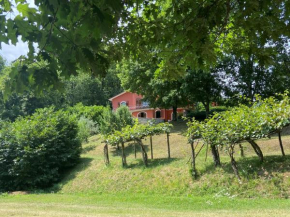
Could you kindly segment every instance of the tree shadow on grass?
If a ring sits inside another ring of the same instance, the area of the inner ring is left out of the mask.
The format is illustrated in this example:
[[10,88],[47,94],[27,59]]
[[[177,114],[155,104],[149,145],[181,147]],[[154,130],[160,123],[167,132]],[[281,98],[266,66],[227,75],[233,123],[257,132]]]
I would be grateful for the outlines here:
[[[262,163],[259,159],[259,158],[255,156],[251,157],[240,158],[237,160],[237,166],[239,171],[239,175],[243,178],[248,179],[255,179],[259,177],[272,177],[273,173],[277,173],[290,172],[290,156],[285,156],[285,157],[274,155],[270,156],[264,156],[264,162]],[[225,172],[230,174],[234,174],[230,161],[225,163],[222,163],[221,169]],[[201,176],[204,174],[212,172],[216,169],[213,163],[208,165],[203,170],[199,171]]]
[[[126,156],[133,154],[134,156],[134,152],[136,146],[136,151],[139,155],[141,153],[141,149],[139,144],[137,143],[132,143],[134,142],[127,144],[125,144],[125,148],[124,148]],[[121,156],[122,151],[121,146],[120,144],[120,148],[118,151],[117,146],[113,147],[114,148],[111,152],[113,156]],[[148,155],[150,154],[150,152],[149,145],[144,145],[144,147]]]
[[51,187],[46,189],[47,192],[57,192],[61,190],[63,185],[64,185],[68,183],[75,178],[76,178],[76,174],[77,174],[82,171],[89,167],[93,159],[94,158],[90,158],[86,157],[84,158],[80,158],[80,160],[78,164],[73,167],[68,169],[65,171],[63,171],[58,182],[56,183]]
[[90,145],[89,145],[85,147],[82,148],[82,154],[85,154],[95,149],[97,146],[96,144],[92,144]]
[[[129,163],[126,168],[145,168],[145,166],[142,159],[142,154],[140,145],[137,143],[132,142],[130,143],[125,145],[125,148],[124,148],[127,159],[129,156],[130,158],[134,157],[135,147],[136,149],[137,158],[136,158],[134,163]],[[148,168],[156,167],[161,165],[165,165],[177,160],[180,160],[177,158],[170,158],[172,159],[165,158],[151,159],[151,154],[150,150],[149,145],[144,145],[148,158]],[[121,157],[121,151],[122,153],[121,146],[119,152],[115,146],[113,151],[111,151],[111,152],[114,157],[118,156]]]
[[143,163],[142,159],[136,159],[136,162],[128,164],[126,168],[134,169],[135,168],[154,168],[159,166],[163,166],[171,163],[178,160],[181,160],[177,158],[173,158],[167,159],[169,158],[150,159],[148,157],[148,167],[145,167],[144,163]]

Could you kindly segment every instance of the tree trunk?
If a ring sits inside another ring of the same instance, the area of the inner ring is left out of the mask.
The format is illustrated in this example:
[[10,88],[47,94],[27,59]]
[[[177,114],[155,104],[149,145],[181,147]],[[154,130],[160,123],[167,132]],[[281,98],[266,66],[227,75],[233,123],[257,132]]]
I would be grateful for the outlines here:
[[117,155],[119,155],[120,147],[118,142],[117,145]]
[[126,157],[124,147],[124,142],[121,143],[122,147],[122,165],[123,167],[127,166]]
[[136,146],[136,142],[135,140],[134,147],[134,154],[136,160],[137,154]]
[[242,145],[243,144],[239,144],[240,152],[241,157],[244,157],[244,149]]
[[217,147],[213,145],[211,145],[211,149],[214,162],[215,166],[216,167],[221,166],[219,154]]
[[231,160],[231,165],[234,171],[234,173],[238,180],[241,181],[239,174],[238,169],[236,162],[234,158],[234,148],[235,147],[231,146],[229,152],[229,153]]
[[281,136],[281,131],[279,131],[278,133],[280,148],[281,148],[282,156],[285,156],[285,154],[282,141]]
[[144,146],[141,140],[138,140],[138,142],[141,148],[142,154],[142,158],[145,166],[147,167],[148,165],[148,157]]
[[174,106],[172,107],[173,109],[172,121],[177,121],[177,106]]
[[169,136],[170,136],[168,132],[167,135],[167,141],[168,155],[169,160],[171,158],[170,153],[170,147]]
[[191,142],[190,144],[191,148],[192,162],[191,161],[192,169],[192,177],[196,179],[197,178],[197,174],[195,162],[195,157],[196,157],[195,155],[194,142]]
[[210,102],[208,101],[204,102],[202,102],[203,105],[205,109],[206,115],[206,119],[210,118],[209,117],[210,111]]
[[105,144],[104,149],[104,159],[105,165],[109,165],[110,164],[109,160],[108,145],[109,144]]
[[151,155],[151,159],[153,159],[153,147],[152,140],[152,136],[150,136],[150,145]]
[[206,115],[206,119],[210,118],[209,117],[210,111],[209,102],[205,102],[207,103],[203,106],[205,106]]
[[259,157],[261,162],[263,162],[263,154],[260,148],[254,140],[248,139],[250,140],[247,140],[251,145],[253,148],[255,152],[258,156]]

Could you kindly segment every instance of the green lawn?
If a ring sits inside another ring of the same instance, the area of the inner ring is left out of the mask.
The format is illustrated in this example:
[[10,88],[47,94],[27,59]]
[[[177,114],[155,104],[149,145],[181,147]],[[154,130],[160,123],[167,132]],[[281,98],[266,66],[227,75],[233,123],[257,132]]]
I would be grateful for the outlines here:
[[[141,160],[141,154],[138,146],[137,158],[134,157],[134,144],[125,144],[128,166],[122,169],[121,158],[116,148],[110,146],[110,166],[105,166],[103,159],[103,144],[99,136],[92,137],[84,147],[80,163],[74,168],[64,174],[61,181],[50,188],[37,192],[42,194],[14,195],[6,194],[0,195],[0,216],[146,216],[290,216],[290,156],[282,157],[280,151],[277,137],[257,141],[265,155],[265,162],[261,164],[249,144],[244,144],[246,158],[239,157],[239,149],[235,154],[243,183],[239,183],[233,174],[229,161],[229,157],[221,151],[222,168],[214,169],[210,152],[203,149],[197,160],[197,168],[199,172],[199,177],[196,181],[191,178],[189,161],[190,151],[186,138],[182,135],[186,128],[184,123],[176,123],[170,137],[171,149],[171,159],[167,159],[166,135],[161,135],[153,137],[154,159],[149,159],[149,167],[145,168]],[[290,141],[289,132],[285,131],[283,139],[286,154],[290,154]],[[143,141],[150,157],[149,139]]]
[[60,194],[43,194],[33,195],[11,195],[0,196],[0,216],[290,216],[290,201],[279,199],[243,199],[220,197],[176,197],[164,196],[120,195],[105,195],[69,194],[64,195]]

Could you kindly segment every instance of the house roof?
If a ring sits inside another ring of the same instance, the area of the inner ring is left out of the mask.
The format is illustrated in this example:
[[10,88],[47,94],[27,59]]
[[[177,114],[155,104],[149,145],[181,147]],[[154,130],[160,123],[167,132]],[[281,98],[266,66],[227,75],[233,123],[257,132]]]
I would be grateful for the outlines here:
[[111,101],[116,98],[126,93],[129,93],[126,91],[123,92],[109,99],[109,101]]

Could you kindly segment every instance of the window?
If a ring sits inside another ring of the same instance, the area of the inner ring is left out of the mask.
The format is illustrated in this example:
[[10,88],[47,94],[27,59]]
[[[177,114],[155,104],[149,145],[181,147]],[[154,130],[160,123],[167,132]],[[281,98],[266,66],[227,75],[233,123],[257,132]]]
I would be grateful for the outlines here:
[[145,112],[142,112],[138,113],[138,118],[146,118],[147,116]]
[[137,99],[136,100],[136,105],[137,107],[141,107],[142,103],[141,99],[139,98]]
[[122,101],[120,104],[120,106],[127,106],[127,102],[126,101]]

